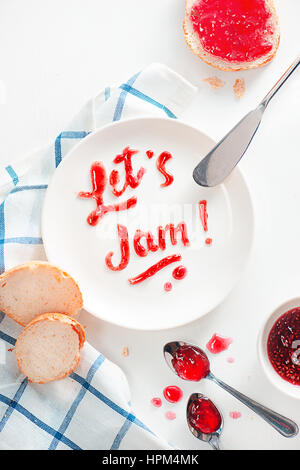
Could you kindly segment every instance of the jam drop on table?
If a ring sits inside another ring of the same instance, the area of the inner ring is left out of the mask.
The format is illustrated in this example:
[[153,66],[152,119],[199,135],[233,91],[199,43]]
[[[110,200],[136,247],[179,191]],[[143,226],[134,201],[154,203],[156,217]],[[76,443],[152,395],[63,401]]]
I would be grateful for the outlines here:
[[207,245],[211,245],[212,243],[212,238],[206,238],[205,243]]
[[166,292],[170,292],[172,290],[172,286],[173,287],[171,282],[166,282],[164,285],[164,289]]
[[172,156],[169,152],[165,151],[160,154],[157,160],[157,168],[160,173],[165,177],[165,182],[161,184],[161,187],[166,187],[172,184],[174,177],[166,171],[165,166],[166,162],[172,158]]
[[177,386],[168,386],[163,390],[163,394],[166,400],[171,403],[176,403],[182,399],[183,395],[183,393],[181,389]]
[[205,232],[208,230],[207,221],[208,217],[207,208],[207,202],[206,200],[202,200],[198,202],[199,208],[199,214],[202,225]]
[[133,278],[130,278],[129,281],[130,284],[134,285],[141,282],[154,275],[159,271],[172,263],[176,262],[181,260],[181,255],[172,255],[164,258],[144,272]]
[[193,25],[193,29],[199,37],[202,46],[206,52],[211,54],[216,57],[229,62],[246,62],[256,60],[270,52],[273,48],[272,39],[274,32],[272,24],[272,18],[270,9],[266,8],[266,4],[265,0],[200,0],[194,4],[190,14],[190,19]]
[[271,363],[276,372],[285,380],[294,385],[300,385],[300,307],[297,307],[283,314],[274,324],[270,332],[267,343],[268,356]]
[[185,278],[187,274],[187,268],[183,266],[180,265],[173,270],[172,274],[173,278],[177,280],[181,280]]
[[220,414],[218,410],[212,401],[204,397],[200,398],[200,397],[192,401],[189,406],[188,411],[188,418],[190,426],[199,431],[205,434],[210,434],[216,432],[220,428],[222,423],[222,419]]
[[105,205],[103,201],[103,195],[107,182],[106,170],[102,162],[94,162],[91,167],[90,172],[91,179],[92,185],[92,192],[79,192],[78,195],[81,198],[92,198],[96,201],[97,207],[94,211],[91,212],[87,219],[89,225],[95,226],[98,222],[106,213],[116,211],[123,211],[129,209],[133,207],[137,204],[137,198],[133,197],[121,203],[112,205]]
[[158,397],[154,397],[153,399],[152,397],[151,403],[153,406],[158,408],[161,407],[162,403],[162,400]]
[[172,420],[176,419],[176,413],[175,413],[171,411],[167,411],[165,414],[165,416],[168,420]]
[[115,156],[114,163],[118,164],[123,162],[125,170],[125,181],[122,189],[118,190],[117,186],[120,180],[119,172],[117,170],[113,170],[110,175],[110,184],[112,187],[112,192],[116,197],[120,197],[124,192],[128,186],[134,189],[140,184],[142,178],[146,171],[142,166],[138,171],[136,176],[133,175],[132,160],[132,156],[138,153],[138,150],[133,150],[128,146],[123,150],[122,154]]
[[239,419],[241,417],[241,413],[237,411],[231,411],[229,414],[229,416],[233,419]]
[[118,224],[117,226],[119,239],[120,239],[121,260],[118,266],[113,266],[111,259],[114,254],[112,251],[107,254],[105,260],[107,267],[113,271],[118,271],[122,270],[126,268],[129,262],[130,256],[130,249],[129,245],[128,232],[126,227],[122,225]]
[[231,364],[235,362],[235,359],[232,357],[228,357],[227,360],[227,362]]
[[172,360],[172,364],[175,370],[179,377],[185,380],[198,381],[204,378],[209,374],[210,370],[210,366],[209,361],[206,355],[198,348],[194,346],[186,345],[182,345],[177,349],[175,354]]
[[228,349],[228,348],[232,342],[232,338],[226,338],[216,334],[214,334],[207,344],[206,346],[209,351],[214,354],[217,354],[223,352],[223,351]]

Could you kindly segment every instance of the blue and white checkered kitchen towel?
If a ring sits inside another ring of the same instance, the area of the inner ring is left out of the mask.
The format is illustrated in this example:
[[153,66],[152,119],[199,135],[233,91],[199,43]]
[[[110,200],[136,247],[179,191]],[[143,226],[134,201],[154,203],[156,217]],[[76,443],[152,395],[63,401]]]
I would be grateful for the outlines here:
[[[15,340],[22,328],[0,312],[0,449],[155,449],[168,448],[167,444],[158,438],[131,412],[129,390],[126,378],[120,369],[87,343],[83,347],[81,363],[76,371],[63,380],[47,384],[29,384],[26,378],[20,374],[13,351]],[[32,154],[21,163],[0,169],[0,272],[27,261],[45,259],[41,234],[40,219],[43,200],[49,180],[62,159],[78,141],[94,130],[113,121],[148,114],[176,118],[191,101],[196,91],[194,87],[173,71],[160,64],[153,64],[131,78],[120,86],[108,87],[85,105],[66,130],[60,133],[53,144]]]

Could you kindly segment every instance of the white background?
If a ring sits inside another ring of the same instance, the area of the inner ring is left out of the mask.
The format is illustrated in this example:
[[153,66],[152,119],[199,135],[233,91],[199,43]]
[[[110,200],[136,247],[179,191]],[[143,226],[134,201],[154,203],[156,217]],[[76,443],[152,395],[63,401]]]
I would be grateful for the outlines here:
[[[282,39],[277,56],[271,64],[263,69],[240,73],[222,73],[210,68],[191,53],[185,43],[181,26],[184,14],[184,0],[54,0],[50,1],[28,0],[0,0],[0,163],[11,163],[33,149],[52,141],[86,100],[106,85],[122,81],[151,62],[162,62],[173,68],[199,87],[198,97],[184,117],[217,140],[260,100],[300,51],[300,4],[299,0],[276,0],[281,27]],[[213,399],[223,412],[225,422],[222,444],[225,449],[300,449],[300,437],[288,440],[282,437],[259,418],[212,383],[191,384],[181,382],[167,369],[162,356],[163,343],[179,338],[204,346],[214,332],[233,337],[234,341],[229,351],[212,358],[212,369],[216,375],[257,400],[294,419],[300,424],[300,402],[281,394],[265,378],[257,359],[256,346],[258,332],[265,318],[280,302],[300,293],[300,153],[299,149],[300,119],[300,70],[297,71],[269,106],[260,129],[241,165],[252,194],[256,220],[256,236],[250,261],[239,283],[223,305],[199,321],[178,329],[159,332],[136,332],[109,325],[84,313],[81,318],[87,329],[88,340],[109,358],[121,366],[126,373],[131,386],[133,406],[138,415],[156,432],[183,449],[208,448],[190,435],[185,422],[185,403],[190,393],[200,391]],[[180,404],[154,409],[149,403],[152,396],[161,396],[163,387],[176,383],[184,389],[184,399]],[[240,102],[233,96],[232,87],[235,78],[244,77],[248,88],[245,96]],[[226,81],[226,87],[217,91],[212,90],[201,79],[214,74]],[[177,420],[170,422],[163,415],[169,408],[177,412]],[[229,418],[229,411],[241,411],[242,417],[235,421]],[[126,359],[120,354],[124,346],[129,346],[130,354]],[[235,364],[227,364],[227,356],[235,356]]]

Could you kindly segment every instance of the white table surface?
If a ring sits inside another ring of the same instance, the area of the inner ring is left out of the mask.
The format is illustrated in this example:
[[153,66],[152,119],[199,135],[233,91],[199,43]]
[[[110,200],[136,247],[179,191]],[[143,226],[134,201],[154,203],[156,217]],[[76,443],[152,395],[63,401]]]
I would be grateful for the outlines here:
[[[299,52],[300,27],[300,0],[276,0],[281,26],[282,40],[277,56],[269,66],[255,71],[236,73],[220,73],[203,63],[190,52],[184,41],[181,24],[184,14],[184,0],[54,0],[47,2],[36,0],[9,0],[0,4],[0,156],[2,164],[24,157],[27,152],[52,140],[87,99],[105,86],[126,78],[151,62],[162,62],[173,68],[199,87],[199,94],[184,118],[217,140],[260,100]],[[300,402],[283,395],[268,382],[259,365],[256,350],[257,335],[264,318],[282,301],[300,293],[300,216],[300,159],[298,142],[300,130],[300,69],[289,81],[270,105],[255,139],[241,165],[252,194],[256,220],[255,242],[249,263],[238,284],[224,303],[212,313],[198,321],[179,329],[157,332],[139,332],[116,327],[83,313],[81,320],[87,327],[87,339],[109,358],[121,366],[126,373],[131,387],[133,407],[138,415],[155,431],[182,449],[208,449],[187,431],[185,420],[185,403],[190,393],[200,391],[213,399],[223,412],[225,421],[222,444],[227,449],[300,449],[300,436],[289,440],[282,437],[258,417],[212,383],[204,382],[199,384],[185,383],[176,378],[165,364],[162,355],[163,344],[169,340],[181,339],[204,345],[214,332],[233,337],[234,341],[229,351],[212,358],[212,368],[217,376],[266,405],[300,422]],[[176,383],[184,389],[184,401],[173,406],[166,403],[158,410],[149,405],[152,396],[161,396],[163,387]],[[232,93],[233,81],[239,77],[245,78],[247,90],[243,99],[239,102]],[[226,81],[226,87],[217,91],[212,90],[201,79],[214,74]],[[177,419],[171,422],[163,416],[168,409],[176,411]],[[240,411],[243,415],[238,421],[229,418],[229,411]],[[129,346],[130,355],[126,358],[121,355],[123,346]],[[226,362],[229,355],[236,358],[234,365]]]

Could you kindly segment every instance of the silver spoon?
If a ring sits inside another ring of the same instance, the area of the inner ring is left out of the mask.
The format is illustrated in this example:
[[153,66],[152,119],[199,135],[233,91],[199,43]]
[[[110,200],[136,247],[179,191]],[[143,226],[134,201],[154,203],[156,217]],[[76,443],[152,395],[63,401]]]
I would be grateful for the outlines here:
[[204,433],[192,426],[190,422],[191,409],[192,403],[199,399],[206,399],[208,398],[199,393],[193,393],[190,397],[187,404],[186,414],[188,426],[192,434],[198,439],[211,445],[214,450],[220,450],[219,443],[219,438],[222,431],[223,425],[223,417],[220,411],[217,409],[220,415],[222,421],[219,429],[214,432],[210,433]]
[[[256,413],[282,435],[285,437],[293,437],[297,435],[299,430],[297,424],[291,420],[269,409],[244,395],[222,381],[215,377],[213,373],[209,369],[208,375],[203,377],[212,381],[228,392]],[[207,356],[203,350],[196,346],[180,341],[173,341],[175,342],[170,342],[165,345],[163,350],[165,359],[171,370],[177,374],[176,370],[174,368],[172,361],[179,347],[184,346],[188,346],[192,348],[196,351],[209,362]]]
[[257,108],[250,112],[218,143],[196,167],[193,172],[193,177],[196,183],[202,186],[211,187],[218,185],[229,175],[238,163],[246,151],[252,140],[260,124],[264,111],[272,98],[295,70],[300,63],[300,55],[278,81],[266,96],[260,103]]

